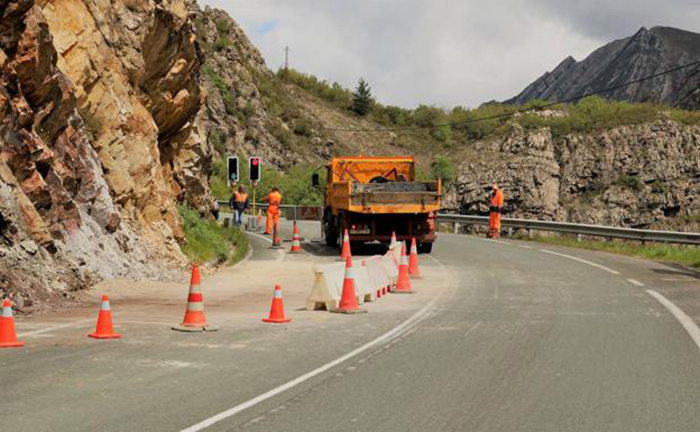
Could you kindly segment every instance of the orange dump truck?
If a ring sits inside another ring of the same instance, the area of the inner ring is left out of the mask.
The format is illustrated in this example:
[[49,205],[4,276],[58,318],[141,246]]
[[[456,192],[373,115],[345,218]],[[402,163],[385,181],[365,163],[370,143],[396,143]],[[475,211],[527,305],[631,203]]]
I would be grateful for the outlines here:
[[324,202],[323,227],[327,245],[340,245],[345,227],[349,231],[352,243],[362,243],[376,241],[386,244],[390,242],[392,232],[396,232],[398,241],[416,238],[419,252],[431,253],[433,243],[436,239],[434,218],[440,207],[441,191],[441,183],[437,181],[420,182],[415,180],[415,160],[411,157],[339,157],[331,160],[327,167],[327,180]]

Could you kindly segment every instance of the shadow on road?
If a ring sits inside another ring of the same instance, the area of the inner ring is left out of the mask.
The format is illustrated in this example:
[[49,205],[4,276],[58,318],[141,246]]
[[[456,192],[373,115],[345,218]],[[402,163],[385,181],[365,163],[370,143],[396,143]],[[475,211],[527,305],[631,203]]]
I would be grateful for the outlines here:
[[[340,250],[336,247],[327,246],[324,242],[308,242],[306,243],[302,243],[302,249],[315,256],[332,257],[340,257]],[[360,257],[385,254],[388,248],[384,245],[373,243],[368,243],[370,244],[352,245],[352,255]]]
[[657,274],[671,276],[683,276],[695,278],[700,280],[700,272],[684,266],[680,264],[668,263],[664,263],[665,266],[671,268],[655,268],[651,270]]

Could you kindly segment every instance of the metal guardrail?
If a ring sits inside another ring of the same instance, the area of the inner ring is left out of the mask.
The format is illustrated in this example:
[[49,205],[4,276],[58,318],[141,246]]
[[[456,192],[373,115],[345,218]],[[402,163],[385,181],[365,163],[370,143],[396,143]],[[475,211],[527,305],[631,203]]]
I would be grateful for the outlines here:
[[[501,227],[528,230],[530,235],[533,231],[558,232],[572,234],[611,238],[618,238],[646,242],[674,243],[679,244],[700,245],[700,233],[668,231],[648,230],[629,228],[612,227],[596,225],[536,220],[529,219],[501,218]],[[438,223],[451,223],[463,225],[488,225],[489,217],[485,216],[438,214]]]
[[[537,220],[532,219],[502,218],[501,223],[503,228],[523,229],[527,230],[529,235],[534,231],[554,232],[608,238],[615,238],[646,242],[653,242],[694,245],[700,245],[700,233],[636,229],[586,224]],[[438,223],[451,223],[457,225],[489,225],[489,216],[465,215],[460,215],[440,213],[437,218]],[[300,206],[282,204],[280,208],[288,210],[287,219],[297,220],[299,215],[298,209]],[[220,208],[228,208],[228,201],[218,201]],[[267,203],[257,203],[256,208],[267,209]]]

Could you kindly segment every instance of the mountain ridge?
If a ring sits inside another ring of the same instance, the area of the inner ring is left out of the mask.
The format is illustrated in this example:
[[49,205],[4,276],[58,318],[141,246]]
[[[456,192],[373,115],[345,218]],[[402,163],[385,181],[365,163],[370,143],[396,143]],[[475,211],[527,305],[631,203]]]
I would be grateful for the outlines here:
[[[522,104],[534,99],[541,99],[549,101],[561,101],[620,85],[684,65],[700,61],[700,34],[672,27],[656,26],[649,29],[642,27],[632,36],[615,40],[598,48],[581,61],[577,61],[569,55],[550,72],[546,72],[517,95],[504,103]],[[611,99],[632,102],[658,102],[686,109],[700,109],[698,84],[700,80],[700,64],[698,66],[674,72],[644,82],[613,90],[605,95]]]

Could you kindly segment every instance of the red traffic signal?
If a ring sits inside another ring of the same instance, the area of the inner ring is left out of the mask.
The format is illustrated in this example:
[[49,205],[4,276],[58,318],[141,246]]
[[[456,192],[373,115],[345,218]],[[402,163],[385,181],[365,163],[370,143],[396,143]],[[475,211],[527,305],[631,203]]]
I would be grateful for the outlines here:
[[249,157],[249,181],[254,182],[260,181],[261,177],[262,162],[260,157]]

